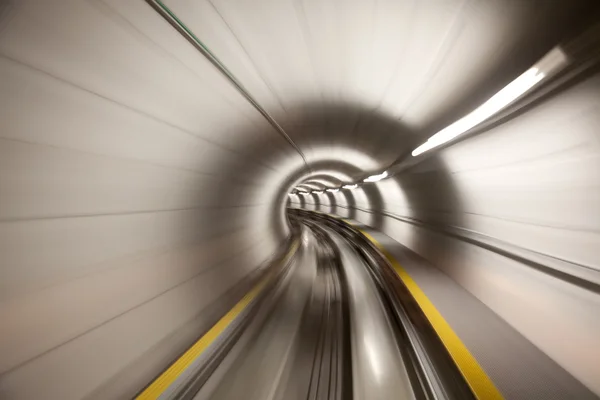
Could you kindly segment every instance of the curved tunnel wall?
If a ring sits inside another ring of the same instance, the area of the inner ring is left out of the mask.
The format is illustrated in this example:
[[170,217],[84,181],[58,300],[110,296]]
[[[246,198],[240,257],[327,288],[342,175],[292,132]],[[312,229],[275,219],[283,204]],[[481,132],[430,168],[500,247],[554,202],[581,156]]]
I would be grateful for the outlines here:
[[[514,6],[500,16],[499,5],[464,7],[462,2],[450,2],[438,12],[399,1],[393,13],[378,8],[377,56],[385,60],[369,69],[353,62],[340,63],[355,68],[344,73],[328,67],[334,57],[364,61],[364,7],[353,5],[343,21],[353,35],[344,39],[353,46],[333,55],[321,37],[329,32],[331,20],[317,18],[331,11],[308,1],[299,22],[290,25],[285,18],[260,18],[260,8],[249,5],[238,14],[226,3],[220,16],[211,2],[170,2],[191,20],[194,31],[207,40],[236,75],[288,131],[309,159],[312,171],[308,171],[299,155],[189,43],[142,1],[19,1],[0,4],[0,264],[0,398],[119,398],[131,396],[185,349],[235,298],[235,289],[279,250],[289,231],[285,223],[285,197],[292,186],[317,175],[339,173],[350,181],[388,165],[423,139],[419,134],[440,128],[536,61],[553,41],[534,47],[518,47],[521,33],[532,42],[544,32],[560,35],[561,20],[571,14],[552,7],[527,30],[516,29],[514,21],[526,21],[533,8]],[[531,175],[483,165],[529,159],[511,146],[514,140],[539,139],[547,155],[592,138],[594,115],[579,119],[574,109],[593,107],[597,99],[583,88],[570,92],[569,107],[551,111],[580,136],[549,135],[543,118],[533,112],[488,134],[457,145],[397,179],[384,181],[367,189],[305,199],[305,207],[327,207],[335,202],[336,212],[377,227],[435,263],[544,350],[557,338],[553,332],[541,338],[540,329],[563,312],[541,313],[536,328],[513,303],[498,303],[496,295],[518,300],[525,290],[484,280],[494,272],[488,255],[387,215],[475,230],[541,253],[560,248],[565,258],[588,257],[581,262],[597,265],[592,248],[595,235],[582,233],[580,217],[595,210],[582,185],[578,212],[558,202],[547,209],[535,207],[541,193],[519,192],[500,202],[490,191],[506,192],[499,182],[511,171],[522,189],[545,174],[542,165],[530,165]],[[535,210],[537,222],[574,223],[567,236],[575,247],[550,245],[552,232],[544,230],[537,244],[526,231],[536,226],[525,218]],[[550,351],[555,359],[592,388],[591,372],[582,371],[593,352],[582,354],[570,349]],[[578,337],[592,343],[595,326],[581,326],[594,309],[597,298],[577,292],[571,299],[582,313],[570,316],[581,330]],[[445,60],[449,72],[437,73],[438,54],[455,54],[448,43],[439,44],[449,31],[464,42],[458,56]],[[596,162],[589,153],[560,171],[586,182],[597,177],[576,162]],[[463,13],[472,13],[507,25],[470,23]],[[317,34],[309,40],[291,28],[304,22]],[[508,148],[492,158],[472,151],[488,149],[488,145]],[[502,259],[518,274],[533,274],[529,282],[541,282],[537,274]],[[397,50],[396,36],[416,37],[417,43],[402,43],[405,54]],[[463,70],[468,59],[469,79],[453,79],[453,71]],[[291,4],[278,1],[274,13],[286,16]],[[476,33],[494,27],[498,34],[484,37]],[[401,58],[418,60],[396,70]],[[306,52],[319,61],[315,66],[302,57]],[[513,39],[500,53],[496,50],[508,36]],[[491,75],[496,77],[488,88],[478,89]],[[416,34],[403,31],[412,18]],[[288,91],[296,94],[290,101],[277,96]],[[599,222],[587,217],[585,226],[596,228]],[[313,44],[304,52],[298,50],[305,39]],[[453,94],[460,106],[447,105]],[[560,181],[544,181],[551,190]],[[564,220],[549,219],[560,211]],[[529,126],[513,127],[529,118]],[[243,45],[245,36],[258,40]],[[569,118],[582,125],[572,129]],[[225,22],[234,22],[238,35]],[[511,57],[510,65],[497,54]],[[421,69],[427,73],[412,80]],[[517,209],[526,215],[510,215]]]
[[[584,81],[514,119],[485,133],[452,146],[398,176],[351,191],[343,190],[336,194],[336,213],[325,202],[311,207],[346,217],[353,213],[356,220],[383,231],[437,267],[486,305],[565,369],[599,394],[597,363],[600,355],[600,329],[598,285],[600,274],[600,240],[596,230],[600,224],[599,202],[600,160],[600,73]],[[355,205],[348,207],[347,196],[355,198]],[[299,204],[293,198],[292,206]]]
[[[190,344],[236,297],[232,290],[279,250],[288,232],[283,219],[282,198],[275,197],[286,168],[301,168],[302,160],[214,68],[143,2],[49,2],[27,1],[11,5],[4,16],[0,40],[1,134],[0,143],[0,319],[0,398],[108,398],[134,394]],[[142,34],[131,27],[134,22],[147,30]]]

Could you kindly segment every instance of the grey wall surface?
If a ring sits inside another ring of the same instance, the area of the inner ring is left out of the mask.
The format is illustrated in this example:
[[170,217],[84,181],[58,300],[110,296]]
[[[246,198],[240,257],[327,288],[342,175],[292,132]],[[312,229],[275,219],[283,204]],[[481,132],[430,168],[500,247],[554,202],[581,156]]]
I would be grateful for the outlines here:
[[272,205],[283,201],[277,195],[281,163],[301,166],[301,159],[223,77],[144,2],[56,1],[21,1],[10,3],[2,21],[0,43],[0,320],[0,398],[62,399],[83,398],[113,381],[121,373],[143,372],[124,384],[132,396],[200,334],[209,307],[277,251],[288,230]]
[[[349,183],[388,166],[437,130],[461,116],[536,62],[584,15],[589,2],[421,1],[294,1],[165,1],[236,77],[300,148],[309,165],[221,73],[143,0],[5,0],[0,3],[0,355],[0,398],[30,399],[122,398],[131,396],[189,345],[232,297],[230,290],[278,251],[289,232],[285,220],[286,194],[298,183],[325,178]],[[385,181],[365,191],[340,192],[315,203],[372,224],[426,255],[592,388],[592,352],[580,350],[583,343],[596,344],[597,297],[558,283],[546,283],[537,272],[452,242],[382,215],[381,211],[478,232],[523,248],[597,268],[597,189],[597,137],[594,133],[597,82],[561,96],[563,105],[547,104],[504,127],[451,148],[394,181]],[[573,334],[575,346],[550,349],[559,334]],[[534,322],[514,305],[527,301],[540,317]],[[563,315],[569,322],[543,334],[542,328]],[[502,279],[496,267],[512,271]],[[535,298],[522,298],[535,289]]]

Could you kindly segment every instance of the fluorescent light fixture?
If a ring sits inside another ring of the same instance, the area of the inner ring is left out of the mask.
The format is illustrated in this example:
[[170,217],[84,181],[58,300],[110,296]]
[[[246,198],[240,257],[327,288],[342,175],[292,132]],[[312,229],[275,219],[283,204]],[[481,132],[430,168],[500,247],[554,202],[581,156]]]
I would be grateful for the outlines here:
[[346,189],[355,189],[359,186],[356,184],[347,184],[349,185],[344,185],[343,188]]
[[417,156],[425,152],[441,145],[449,141],[470,130],[477,125],[481,123],[516,100],[542,80],[546,75],[536,67],[532,67],[510,83],[472,112],[433,135],[423,144],[413,150],[412,155]]
[[312,193],[318,194],[322,194],[323,192],[323,190],[319,190],[321,191],[313,191]]
[[364,182],[376,182],[381,180],[387,177],[388,175],[387,171],[384,171],[384,172],[378,175],[374,175],[367,177],[369,178],[364,179]]
[[336,189],[332,188],[331,189],[327,189],[328,192],[335,193],[339,191],[339,189],[335,188]]

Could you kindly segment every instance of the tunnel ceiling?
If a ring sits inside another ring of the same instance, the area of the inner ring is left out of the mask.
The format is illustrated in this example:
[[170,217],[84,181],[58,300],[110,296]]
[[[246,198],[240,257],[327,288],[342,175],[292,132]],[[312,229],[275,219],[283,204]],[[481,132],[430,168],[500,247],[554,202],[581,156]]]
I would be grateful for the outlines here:
[[368,172],[382,169],[404,156],[427,137],[472,109],[534,63],[564,36],[584,3],[578,2],[478,1],[463,0],[430,2],[401,0],[346,2],[300,1],[276,1],[250,2],[217,0],[196,2],[167,0],[166,4],[181,20],[219,59],[280,125],[306,156],[309,164],[330,160],[334,170],[343,170],[343,164],[348,163],[359,170],[345,169],[355,180]]

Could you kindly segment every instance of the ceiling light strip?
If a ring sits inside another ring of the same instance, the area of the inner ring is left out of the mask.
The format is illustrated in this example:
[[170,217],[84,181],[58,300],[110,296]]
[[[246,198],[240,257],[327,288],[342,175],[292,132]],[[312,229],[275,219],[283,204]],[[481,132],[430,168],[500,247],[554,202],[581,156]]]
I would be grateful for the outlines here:
[[473,111],[430,137],[427,141],[412,151],[412,156],[415,157],[423,153],[446,143],[469,131],[505,108],[529,91],[545,78],[554,74],[565,66],[568,62],[568,58],[560,47],[556,47],[548,53],[534,66],[522,74]]

